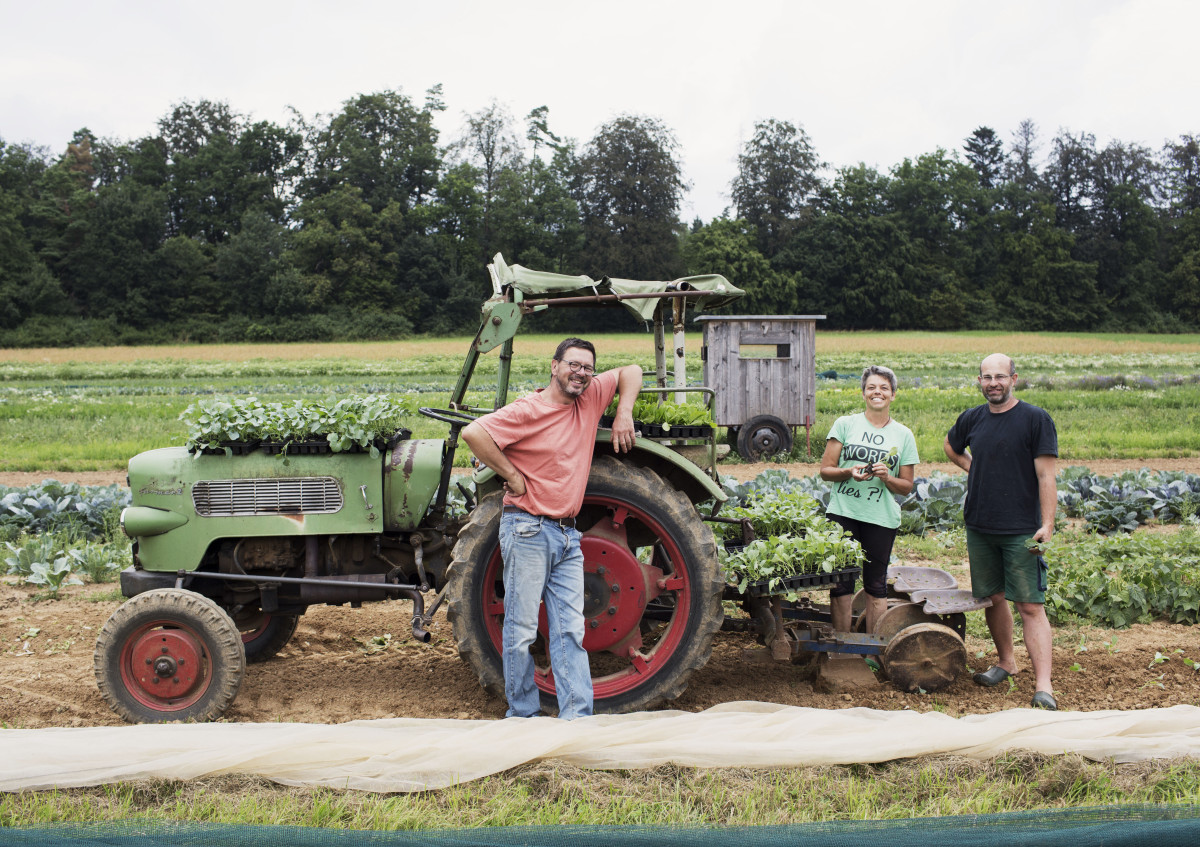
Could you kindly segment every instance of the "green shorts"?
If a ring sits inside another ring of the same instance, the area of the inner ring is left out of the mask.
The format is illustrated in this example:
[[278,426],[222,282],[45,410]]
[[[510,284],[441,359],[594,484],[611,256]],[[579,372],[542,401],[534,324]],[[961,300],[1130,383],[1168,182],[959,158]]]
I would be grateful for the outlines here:
[[1000,535],[977,532],[968,528],[966,534],[973,597],[981,598],[1003,593],[1008,601],[1043,604],[1045,599],[1047,568],[1043,557],[1030,553],[1025,543],[1034,534],[1012,535]]

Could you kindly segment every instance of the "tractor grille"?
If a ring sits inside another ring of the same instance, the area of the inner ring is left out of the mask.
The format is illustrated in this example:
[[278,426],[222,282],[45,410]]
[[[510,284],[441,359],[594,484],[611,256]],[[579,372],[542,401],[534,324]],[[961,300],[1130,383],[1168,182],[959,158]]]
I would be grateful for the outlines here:
[[301,478],[224,480],[203,481],[194,484],[192,491],[193,504],[198,515],[221,517],[284,514],[325,514],[338,512],[343,506],[342,491],[336,479],[328,477],[305,477]]

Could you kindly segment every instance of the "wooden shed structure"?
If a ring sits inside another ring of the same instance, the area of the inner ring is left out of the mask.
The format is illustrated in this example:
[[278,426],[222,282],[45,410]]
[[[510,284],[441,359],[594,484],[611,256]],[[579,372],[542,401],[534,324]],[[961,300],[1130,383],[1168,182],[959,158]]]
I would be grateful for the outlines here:
[[808,436],[815,419],[815,323],[825,315],[752,315],[748,316],[701,316],[694,319],[703,326],[702,359],[704,366],[704,383],[715,391],[713,414],[716,424],[730,428],[730,442],[745,459],[755,460],[791,449],[794,429],[804,427]]

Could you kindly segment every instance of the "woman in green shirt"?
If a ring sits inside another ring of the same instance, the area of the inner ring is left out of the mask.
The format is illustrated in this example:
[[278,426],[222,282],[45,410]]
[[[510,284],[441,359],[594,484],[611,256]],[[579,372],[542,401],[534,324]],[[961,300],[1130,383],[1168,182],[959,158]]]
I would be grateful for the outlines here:
[[[863,372],[861,383],[865,407],[863,412],[839,418],[830,430],[820,472],[821,478],[834,483],[826,511],[828,517],[841,525],[862,545],[866,558],[863,569],[863,583],[868,599],[865,611],[867,632],[873,632],[877,620],[886,610],[887,570],[897,529],[900,523],[900,509],[894,495],[907,495],[912,489],[918,454],[911,430],[891,418],[890,408],[896,392],[896,376],[890,368],[869,365]],[[839,583],[831,591],[831,614],[835,631],[848,631],[851,627],[853,584]]]

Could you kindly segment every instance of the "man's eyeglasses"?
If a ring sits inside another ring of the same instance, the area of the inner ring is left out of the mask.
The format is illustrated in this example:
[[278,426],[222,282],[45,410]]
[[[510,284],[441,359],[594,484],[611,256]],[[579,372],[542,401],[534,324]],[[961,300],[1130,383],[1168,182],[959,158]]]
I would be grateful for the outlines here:
[[1010,380],[1013,376],[1010,374],[981,374],[979,378],[981,382],[1002,382]]
[[593,375],[596,372],[594,366],[574,361],[560,360],[569,368],[572,373],[582,373],[589,376]]

